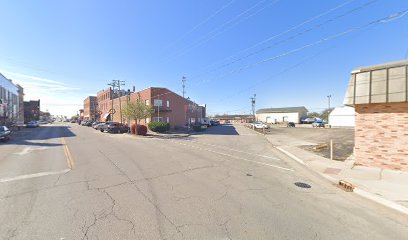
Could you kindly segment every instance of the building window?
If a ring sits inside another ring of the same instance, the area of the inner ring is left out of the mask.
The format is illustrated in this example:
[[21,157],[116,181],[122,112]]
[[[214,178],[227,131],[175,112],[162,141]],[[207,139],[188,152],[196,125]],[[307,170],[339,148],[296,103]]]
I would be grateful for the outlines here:
[[145,104],[148,105],[150,104],[148,98],[146,101],[145,99]]
[[166,122],[169,123],[169,117],[166,117]]
[[166,101],[166,105],[169,109],[170,105],[169,100]]
[[195,118],[190,118],[190,121],[192,124],[195,123]]
[[163,120],[163,118],[161,117],[154,117],[152,118],[153,122],[162,122]]
[[162,100],[160,99],[154,99],[154,106],[157,107],[161,107],[162,105]]

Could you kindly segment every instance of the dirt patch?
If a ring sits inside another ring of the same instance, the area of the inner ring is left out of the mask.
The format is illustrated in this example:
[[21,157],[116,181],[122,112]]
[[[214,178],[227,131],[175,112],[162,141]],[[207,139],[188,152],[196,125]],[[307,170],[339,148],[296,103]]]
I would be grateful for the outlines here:
[[334,156],[334,160],[339,160],[343,161],[349,157],[353,153],[354,145],[354,129],[330,128],[332,129],[312,128],[289,128],[273,127],[268,129],[267,133],[278,136],[283,135],[293,137],[294,139],[301,140],[311,143],[310,145],[303,145],[299,147],[317,154],[326,158],[330,158],[330,140],[334,141],[333,142]]

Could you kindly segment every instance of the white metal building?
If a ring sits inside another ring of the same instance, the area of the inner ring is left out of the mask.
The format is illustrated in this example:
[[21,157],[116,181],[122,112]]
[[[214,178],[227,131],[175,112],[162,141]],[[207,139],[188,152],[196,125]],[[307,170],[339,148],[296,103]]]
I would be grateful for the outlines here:
[[259,109],[256,113],[256,120],[268,123],[274,123],[272,124],[278,123],[289,122],[300,123],[300,120],[307,117],[307,114],[308,110],[303,106],[299,107],[295,107],[275,108],[269,108]]
[[345,106],[341,106],[343,107],[337,107],[333,109],[329,115],[329,124],[333,127],[354,127],[355,125],[355,111],[353,107]]

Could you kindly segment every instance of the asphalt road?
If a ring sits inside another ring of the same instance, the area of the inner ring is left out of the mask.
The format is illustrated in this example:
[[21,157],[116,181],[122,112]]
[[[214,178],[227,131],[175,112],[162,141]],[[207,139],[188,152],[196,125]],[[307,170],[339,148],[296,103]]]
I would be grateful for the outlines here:
[[[55,124],[33,129],[26,129],[15,135],[10,142],[0,144],[0,239],[214,239],[371,239],[408,239],[408,222],[406,217],[352,194],[341,190],[288,159],[272,148],[262,136],[240,126],[220,126],[209,129],[207,133],[184,138],[170,139],[139,137],[101,133],[90,128],[71,124]],[[296,187],[295,182],[310,184],[311,188]]]

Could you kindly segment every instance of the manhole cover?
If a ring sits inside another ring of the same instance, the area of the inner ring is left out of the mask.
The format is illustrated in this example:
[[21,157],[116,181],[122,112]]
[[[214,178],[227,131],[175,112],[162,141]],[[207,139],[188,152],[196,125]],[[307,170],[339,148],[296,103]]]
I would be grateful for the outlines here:
[[305,188],[311,188],[311,185],[307,184],[308,183],[299,182],[295,182],[294,185],[298,186],[296,187]]

